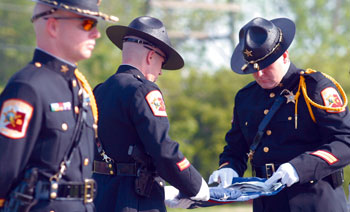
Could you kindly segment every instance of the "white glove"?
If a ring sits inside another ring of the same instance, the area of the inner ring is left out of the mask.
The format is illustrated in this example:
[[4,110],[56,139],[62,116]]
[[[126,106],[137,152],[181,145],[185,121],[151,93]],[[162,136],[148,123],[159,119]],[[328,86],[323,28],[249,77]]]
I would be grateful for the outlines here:
[[208,185],[204,179],[202,177],[202,180],[201,187],[199,191],[196,195],[196,196],[190,198],[190,199],[195,200],[204,201],[208,201],[210,197],[210,193]]
[[170,208],[187,208],[191,206],[192,201],[188,199],[179,199],[177,198],[179,194],[179,190],[172,186],[166,186],[164,187],[165,197],[165,205]]
[[179,190],[172,186],[166,186],[164,187],[165,197],[165,201],[164,201],[166,206],[172,208],[188,208],[194,202],[191,200],[208,201],[210,197],[209,187],[203,178],[202,179],[202,183],[199,192],[195,195],[197,196],[190,197],[190,199],[185,198],[179,199]]
[[217,170],[212,173],[209,178],[208,184],[213,184],[211,183],[215,182],[219,183],[219,187],[224,187],[224,188],[232,184],[232,180],[234,177],[238,177],[238,175],[236,171],[231,168],[223,168],[218,170]]
[[281,179],[281,183],[288,186],[289,187],[295,183],[296,183],[299,181],[299,177],[294,167],[289,163],[285,163],[281,165],[277,170],[265,183],[266,186],[270,187],[279,180]]

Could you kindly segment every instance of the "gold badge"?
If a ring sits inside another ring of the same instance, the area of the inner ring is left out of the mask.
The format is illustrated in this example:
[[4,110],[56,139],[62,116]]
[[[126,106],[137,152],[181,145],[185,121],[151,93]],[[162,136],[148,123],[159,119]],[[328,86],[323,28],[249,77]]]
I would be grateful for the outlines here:
[[283,96],[285,96],[287,100],[286,104],[291,103],[289,102],[293,102],[295,105],[295,96],[292,91],[287,90],[289,89],[284,89],[281,93],[282,95],[285,91],[287,94]]

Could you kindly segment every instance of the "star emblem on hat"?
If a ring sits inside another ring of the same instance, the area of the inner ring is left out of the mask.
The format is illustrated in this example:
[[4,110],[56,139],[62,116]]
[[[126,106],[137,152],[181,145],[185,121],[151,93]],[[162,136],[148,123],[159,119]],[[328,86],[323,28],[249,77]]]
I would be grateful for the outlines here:
[[61,70],[60,71],[64,73],[65,73],[70,69],[66,66],[68,65],[61,65]]
[[252,51],[250,51],[247,49],[245,49],[244,54],[249,57],[252,57],[253,56]]

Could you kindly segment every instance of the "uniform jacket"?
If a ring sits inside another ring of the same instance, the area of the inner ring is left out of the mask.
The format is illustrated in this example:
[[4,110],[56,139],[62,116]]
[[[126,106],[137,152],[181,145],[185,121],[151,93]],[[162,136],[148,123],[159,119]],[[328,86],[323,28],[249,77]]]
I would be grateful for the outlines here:
[[[11,78],[0,96],[1,113],[0,120],[0,198],[5,198],[21,179],[24,170],[33,167],[37,167],[48,176],[46,177],[41,176],[40,180],[44,180],[58,172],[61,161],[72,143],[72,135],[76,122],[77,116],[75,108],[78,104],[78,96],[79,84],[73,72],[76,68],[42,51],[37,49],[31,62]],[[60,182],[72,181],[83,182],[87,178],[91,178],[92,172],[92,163],[94,151],[94,134],[93,125],[94,121],[90,107],[82,130],[81,141],[73,156],[70,166]],[[81,201],[40,201],[31,211],[90,211],[94,209],[92,204],[84,205]]]
[[[289,161],[298,173],[300,181],[290,187],[283,190],[275,196],[261,198],[254,201],[254,211],[330,211],[346,211],[346,202],[344,192],[341,186],[335,189],[323,178],[348,165],[350,161],[350,116],[348,108],[341,112],[328,111],[312,107],[316,122],[311,119],[303,94],[299,96],[297,129],[295,129],[295,103],[285,101],[272,118],[266,129],[265,133],[254,155],[252,162],[252,166],[263,166],[268,163],[282,164]],[[239,91],[236,96],[232,127],[226,135],[226,145],[223,152],[220,156],[220,164],[228,163],[225,167],[231,167],[242,176],[247,167],[247,154],[260,123],[271,107],[274,101],[283,90],[287,89],[295,94],[298,89],[300,74],[304,75],[308,94],[312,100],[321,105],[325,105],[333,101],[334,106],[341,106],[343,101],[338,93],[333,88],[337,87],[319,72],[307,74],[292,64],[279,86],[270,90],[263,89],[254,81]],[[331,99],[325,92],[333,91]]]
[[[178,143],[170,139],[168,134],[169,128],[169,123],[166,112],[164,103],[160,89],[155,83],[148,81],[140,71],[133,67],[128,65],[122,65],[114,75],[97,87],[94,91],[98,107],[99,117],[99,128],[98,132],[100,139],[107,154],[110,157],[117,163],[131,163],[135,162],[133,158],[128,155],[128,149],[130,145],[135,145],[141,146],[144,150],[152,159],[152,163],[159,175],[165,180],[189,196],[195,196],[199,191],[201,184],[201,176],[198,172],[183,155],[180,151]],[[163,188],[159,184],[154,183],[151,198],[139,197],[134,191],[134,181],[135,177],[113,176],[94,174],[95,179],[99,185],[98,195],[95,200],[95,204],[98,211],[165,211]]]

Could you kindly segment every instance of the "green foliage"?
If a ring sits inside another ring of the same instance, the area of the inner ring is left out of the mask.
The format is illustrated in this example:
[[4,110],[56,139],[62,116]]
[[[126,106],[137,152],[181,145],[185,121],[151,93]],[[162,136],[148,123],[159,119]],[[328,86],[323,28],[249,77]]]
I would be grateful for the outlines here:
[[208,178],[210,173],[218,167],[218,156],[222,151],[225,144],[224,139],[225,134],[229,130],[232,117],[233,105],[235,94],[239,89],[253,79],[249,76],[243,76],[235,74],[230,70],[217,70],[215,74],[201,73],[194,69],[189,70],[179,71],[166,71],[160,78],[158,83],[163,92],[170,122],[170,137],[181,144],[180,148],[191,161],[195,167],[199,169],[205,178]]

